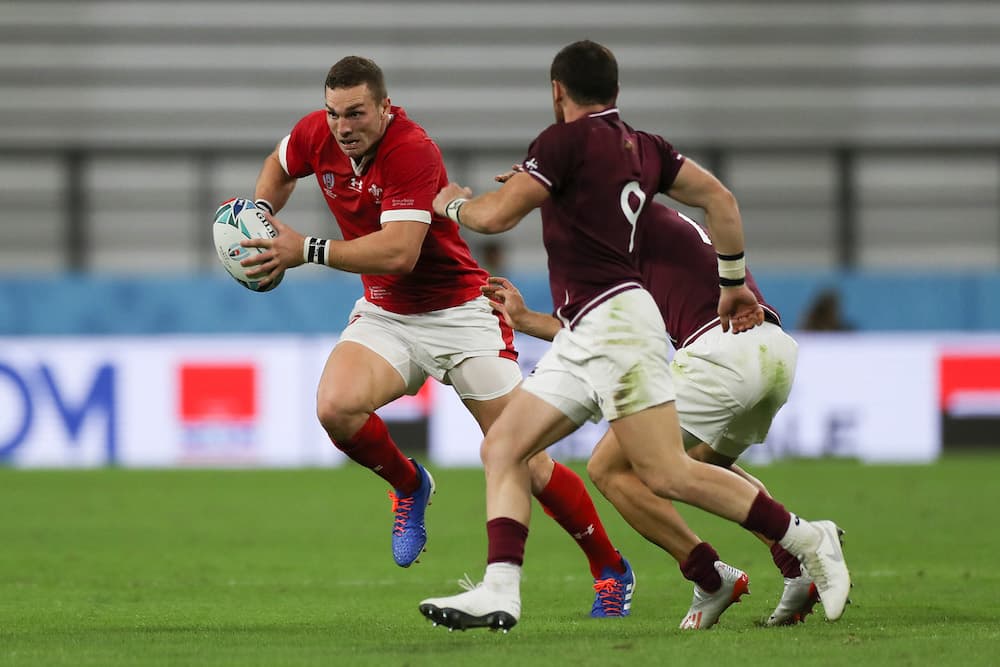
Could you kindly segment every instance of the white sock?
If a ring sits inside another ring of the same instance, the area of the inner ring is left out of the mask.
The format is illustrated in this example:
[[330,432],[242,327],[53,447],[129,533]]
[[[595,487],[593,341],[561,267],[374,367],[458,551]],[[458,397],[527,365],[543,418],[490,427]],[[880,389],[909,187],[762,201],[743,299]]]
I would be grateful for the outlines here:
[[801,559],[802,554],[815,548],[820,540],[820,534],[809,522],[791,513],[791,520],[784,536],[779,543],[784,549]]
[[512,563],[492,563],[487,565],[484,577],[484,585],[498,592],[519,594],[519,589],[522,567]]

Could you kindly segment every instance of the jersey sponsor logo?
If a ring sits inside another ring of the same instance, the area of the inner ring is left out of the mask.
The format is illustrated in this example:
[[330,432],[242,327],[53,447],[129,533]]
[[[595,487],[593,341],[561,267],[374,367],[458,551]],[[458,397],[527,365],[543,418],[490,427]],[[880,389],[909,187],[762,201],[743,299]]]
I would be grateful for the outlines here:
[[368,300],[374,302],[384,300],[390,297],[391,292],[387,287],[383,286],[371,285],[368,290]]
[[323,188],[322,188],[326,196],[333,198],[337,197],[334,191],[335,179],[334,173],[327,172],[322,175]]
[[536,158],[531,158],[524,163],[524,168],[530,171],[534,171],[538,170],[538,163]]
[[349,188],[355,191],[359,192],[363,192],[363,182],[361,178],[357,177],[352,177],[349,182]]

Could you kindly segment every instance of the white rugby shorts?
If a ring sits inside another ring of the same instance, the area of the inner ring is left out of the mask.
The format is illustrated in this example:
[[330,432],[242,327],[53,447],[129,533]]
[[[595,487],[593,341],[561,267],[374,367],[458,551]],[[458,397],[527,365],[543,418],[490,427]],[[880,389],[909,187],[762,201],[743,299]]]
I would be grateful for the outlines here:
[[602,417],[610,421],[674,400],[674,390],[668,369],[669,347],[662,318],[651,296],[644,289],[631,289],[613,297],[583,316],[573,329],[564,328],[558,332],[551,347],[523,383],[522,388],[551,404],[578,425],[589,419],[597,421]]
[[[383,358],[399,372],[405,382],[407,394],[416,394],[429,375],[446,384],[452,384],[462,399],[488,400],[508,394],[522,381],[522,375],[513,354],[513,333],[494,311],[485,297],[481,296],[460,305],[431,312],[405,315],[388,311],[361,298],[356,303],[339,341],[351,341],[367,347]],[[467,359],[473,361],[459,368]]]
[[687,448],[704,441],[719,453],[736,459],[751,445],[763,442],[777,412],[785,403],[791,390],[797,361],[798,346],[794,339],[772,322],[765,323],[741,334],[724,333],[718,325],[707,331],[689,345],[676,351],[670,367],[676,392],[676,406]]

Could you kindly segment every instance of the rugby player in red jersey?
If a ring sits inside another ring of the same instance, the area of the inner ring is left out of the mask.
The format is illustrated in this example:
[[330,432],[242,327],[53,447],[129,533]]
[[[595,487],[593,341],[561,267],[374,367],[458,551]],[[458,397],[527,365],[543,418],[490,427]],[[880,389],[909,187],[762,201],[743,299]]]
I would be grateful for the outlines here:
[[[639,262],[644,284],[658,306],[676,352],[671,365],[679,420],[687,453],[695,459],[730,468],[766,492],[764,485],[734,464],[747,447],[764,441],[775,415],[788,398],[796,366],[798,344],[782,329],[778,312],[765,301],[748,269],[745,282],[764,309],[764,323],[737,336],[723,332],[716,312],[719,296],[716,253],[707,234],[698,223],[673,209],[655,202],[644,211],[648,218]],[[719,561],[718,554],[691,531],[669,501],[657,497],[642,483],[621,451],[613,432],[609,430],[597,445],[587,467],[592,480],[634,529],[675,557],[683,574],[696,585],[692,605],[679,626],[685,629],[706,629],[715,624],[725,609],[738,599],[743,573]],[[785,581],[782,597],[766,625],[785,625],[802,621],[818,600],[815,586],[797,559],[772,540],[763,539]],[[484,293],[514,329],[550,341],[563,326],[557,318],[527,308],[517,288],[504,277],[491,277]],[[505,182],[511,173],[497,178]]]
[[451,183],[435,197],[434,209],[473,231],[498,234],[515,226],[529,211],[540,207],[555,316],[563,323],[551,346],[487,432],[482,449],[487,481],[487,565],[483,583],[455,596],[422,600],[419,611],[432,621],[452,628],[485,627],[508,630],[521,615],[520,582],[531,504],[529,459],[572,431],[587,419],[607,418],[622,451],[640,480],[658,497],[683,501],[735,522],[774,541],[803,561],[815,582],[829,620],[841,617],[851,583],[833,521],[809,522],[793,514],[753,484],[729,470],[690,458],[684,451],[668,365],[669,351],[662,316],[644,284],[636,259],[645,240],[643,209],[661,192],[685,204],[703,209],[715,248],[721,288],[717,311],[723,331],[744,332],[762,323],[765,313],[746,284],[742,225],[735,198],[715,177],[678,153],[663,137],[635,130],[623,122],[614,104],[618,94],[618,66],[609,49],[588,40],[568,45],[555,56],[550,73],[556,122],[536,137],[521,168],[499,190],[470,199],[471,191]]
[[[350,55],[332,66],[325,81],[325,108],[305,115],[265,160],[254,191],[258,204],[275,214],[286,204],[299,178],[313,174],[343,235],[343,241],[306,237],[269,214],[278,234],[274,239],[244,241],[244,245],[267,250],[245,263],[265,285],[289,269],[308,262],[361,274],[364,291],[323,370],[317,392],[317,417],[335,445],[354,461],[370,469],[390,484],[395,516],[392,537],[393,557],[404,568],[417,560],[426,545],[425,509],[435,488],[425,467],[403,455],[374,411],[402,395],[416,393],[429,376],[453,386],[484,432],[495,421],[521,379],[511,330],[480,292],[488,274],[474,261],[454,222],[433,212],[432,199],[448,181],[440,150],[424,130],[389,100],[382,70],[371,60]],[[595,616],[626,616],[632,584],[609,596],[609,578],[618,583],[630,568],[609,540],[581,478],[544,454],[532,461],[532,485],[539,502],[577,542],[588,558],[597,589],[591,613]]]

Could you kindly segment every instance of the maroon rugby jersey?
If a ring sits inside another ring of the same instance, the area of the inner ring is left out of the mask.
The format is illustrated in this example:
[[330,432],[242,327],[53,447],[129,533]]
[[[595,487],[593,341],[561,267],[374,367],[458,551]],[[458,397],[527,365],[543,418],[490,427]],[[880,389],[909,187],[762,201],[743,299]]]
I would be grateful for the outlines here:
[[651,203],[655,194],[669,189],[683,161],[682,157],[661,137],[632,129],[622,121],[615,107],[571,122],[554,124],[542,132],[531,145],[522,167],[549,190],[550,196],[541,208],[544,243],[547,251],[550,286],[556,316],[570,329],[590,310],[620,292],[642,286],[636,256],[642,237],[637,232],[642,223],[641,210]]
[[[692,342],[705,331],[719,323],[718,304],[720,291],[716,251],[707,234],[699,224],[677,211],[656,202],[647,206],[640,260],[644,284],[659,308],[673,345],[678,349]],[[780,318],[776,310],[765,302],[751,272],[747,269],[746,282],[764,309],[767,318],[780,325]]]
[[431,224],[415,268],[409,274],[361,275],[367,300],[389,311],[402,314],[422,313],[458,305],[477,297],[488,275],[474,260],[455,223],[433,212],[432,202],[438,191],[449,183],[440,150],[420,126],[409,119],[402,108],[391,107],[393,118],[377,148],[374,160],[356,172],[354,163],[340,149],[327,124],[325,110],[314,111],[301,119],[280,146],[279,155],[286,172],[294,178],[314,174],[345,239],[350,240],[379,230],[384,222],[414,220]]

